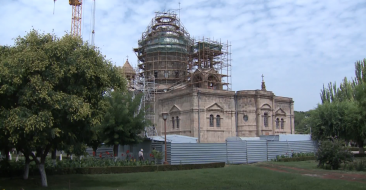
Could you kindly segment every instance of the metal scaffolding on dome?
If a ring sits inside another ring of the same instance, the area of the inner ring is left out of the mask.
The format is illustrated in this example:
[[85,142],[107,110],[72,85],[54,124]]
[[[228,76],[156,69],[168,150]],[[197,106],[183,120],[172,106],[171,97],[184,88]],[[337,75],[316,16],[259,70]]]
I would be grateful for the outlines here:
[[[155,96],[160,93],[164,93],[171,90],[192,86],[203,88],[208,88],[220,90],[231,90],[231,44],[213,40],[207,38],[197,39],[193,39],[182,24],[177,14],[173,11],[156,12],[150,23],[138,41],[138,47],[133,49],[138,59],[136,71],[138,75],[135,83],[136,89],[144,94],[142,105],[146,111],[146,118],[156,125],[155,116]],[[156,130],[152,126],[144,132],[151,131],[155,134],[147,134],[147,136],[156,135]]]

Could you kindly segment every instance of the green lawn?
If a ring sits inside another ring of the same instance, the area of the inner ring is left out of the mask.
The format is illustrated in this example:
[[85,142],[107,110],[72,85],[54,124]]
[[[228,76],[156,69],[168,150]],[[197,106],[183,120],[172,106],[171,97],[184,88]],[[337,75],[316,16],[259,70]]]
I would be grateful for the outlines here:
[[[155,189],[159,190],[164,189],[228,189],[248,189],[255,190],[259,189],[263,190],[267,189],[276,190],[291,190],[295,189],[300,190],[306,190],[310,189],[314,190],[343,189],[350,189],[354,190],[361,189],[365,189],[366,184],[362,183],[338,180],[323,179],[295,174],[283,173],[266,169],[253,165],[233,165],[222,168],[178,171],[119,174],[89,175],[68,175],[48,176],[49,189],[55,190],[68,189],[70,184],[70,189],[79,190],[127,190],[140,189],[142,190]],[[26,181],[19,179],[0,179],[0,190],[17,190],[23,188],[24,190],[41,189],[39,177],[32,177]]]

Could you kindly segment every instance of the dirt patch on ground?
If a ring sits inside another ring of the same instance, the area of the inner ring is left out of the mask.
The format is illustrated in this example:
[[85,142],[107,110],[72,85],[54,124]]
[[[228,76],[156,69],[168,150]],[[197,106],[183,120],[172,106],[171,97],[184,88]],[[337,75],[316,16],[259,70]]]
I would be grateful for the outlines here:
[[265,164],[262,164],[257,166],[274,171],[280,172],[291,173],[296,173],[301,175],[314,177],[326,179],[331,179],[342,180],[366,183],[366,174],[349,173],[345,172],[334,171],[322,170],[316,170],[299,168],[286,166]]

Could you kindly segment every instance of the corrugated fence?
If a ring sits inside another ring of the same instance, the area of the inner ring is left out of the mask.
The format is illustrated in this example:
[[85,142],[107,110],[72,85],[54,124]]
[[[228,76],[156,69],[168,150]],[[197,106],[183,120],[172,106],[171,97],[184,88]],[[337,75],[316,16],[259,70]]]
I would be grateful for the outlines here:
[[253,163],[258,162],[269,161],[276,158],[277,155],[287,155],[291,156],[292,152],[314,152],[317,150],[315,141],[301,141],[285,142],[261,140],[242,140],[233,139],[225,141],[227,143],[171,143],[168,149],[168,160],[172,165],[185,164],[198,164],[202,163],[225,162],[231,164]]
[[223,162],[227,162],[226,143],[175,143],[171,143],[170,148],[171,156],[170,154],[171,165],[186,164],[200,164],[204,163]]

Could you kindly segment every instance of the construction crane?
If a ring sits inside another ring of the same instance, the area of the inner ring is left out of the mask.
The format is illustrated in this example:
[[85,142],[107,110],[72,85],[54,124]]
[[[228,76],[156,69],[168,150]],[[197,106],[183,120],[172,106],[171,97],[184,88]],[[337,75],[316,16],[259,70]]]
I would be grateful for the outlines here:
[[81,29],[82,23],[81,25],[82,13],[82,0],[69,0],[69,3],[72,7],[72,17],[71,30],[71,34],[74,36],[81,36]]

